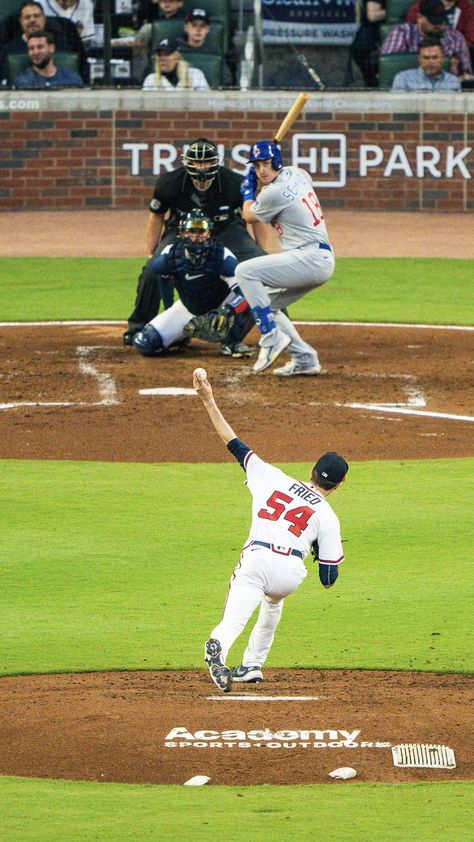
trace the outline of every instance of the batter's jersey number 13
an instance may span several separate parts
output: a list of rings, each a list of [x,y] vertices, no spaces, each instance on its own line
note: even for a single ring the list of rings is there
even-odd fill
[[[307,528],[309,519],[314,513],[314,509],[307,506],[299,506],[288,509],[288,504],[294,503],[294,498],[282,492],[274,491],[269,498],[266,503],[267,508],[260,509],[258,513],[258,517],[272,521],[277,521],[282,517],[291,524],[287,530],[298,537]]]

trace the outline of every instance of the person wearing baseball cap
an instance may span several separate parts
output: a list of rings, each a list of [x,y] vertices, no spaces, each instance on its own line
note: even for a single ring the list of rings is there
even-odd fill
[[[424,38],[431,37],[438,38],[445,56],[450,58],[450,72],[462,80],[472,78],[472,67],[469,48],[464,36],[458,31],[450,28],[447,24],[446,10],[442,0],[420,0],[418,17],[416,23],[410,22],[398,25],[390,31],[381,48],[381,55],[386,55],[394,53],[418,53],[420,43]]]
[[[471,0],[442,0],[446,15],[447,26],[460,32],[465,38],[468,45],[471,49],[471,54],[474,41],[474,6]],[[420,11],[420,4],[421,0],[416,0],[410,7],[405,18],[406,22],[417,22]]]
[[[263,667],[271,648],[276,630],[281,618],[285,598],[295,592],[308,574],[303,560],[310,554],[319,566],[319,579],[325,589],[331,588],[337,580],[339,566],[344,558],[339,519],[326,498],[344,482],[349,466],[345,459],[333,450],[321,455],[312,469],[310,480],[300,480],[265,461],[237,436],[218,406],[205,370],[199,367],[193,371],[193,386],[218,436],[246,474],[246,485],[252,497],[252,518],[249,533],[229,583],[223,613],[212,630],[205,646],[204,656],[211,680],[224,693],[230,692],[233,683],[251,684],[263,682]],[[229,652],[257,608],[258,615],[240,664],[232,669],[225,663]]]
[[[181,43],[175,38],[169,37],[161,40],[158,44],[156,49],[155,68],[154,72],[146,76],[142,86],[143,90],[182,90],[187,89],[197,91],[209,90],[209,85],[202,71],[189,65],[183,58],[181,54]]]
[[[197,50],[210,54],[218,54],[221,52],[211,42],[209,38],[210,28],[210,19],[206,11],[200,8],[196,8],[186,13],[184,21],[184,42],[186,45],[186,49]]]

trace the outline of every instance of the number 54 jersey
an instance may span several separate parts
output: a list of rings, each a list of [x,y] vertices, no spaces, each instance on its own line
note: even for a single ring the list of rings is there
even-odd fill
[[[344,557],[341,540],[339,519],[323,495],[311,483],[304,483],[289,476],[274,466],[265,462],[249,448],[242,465],[247,475],[247,485],[252,495],[252,524],[246,545],[254,541],[260,541],[271,545],[272,549],[287,554],[293,549],[302,553],[303,559],[308,554],[312,543],[317,539],[319,546],[319,562],[325,564],[338,564]]]
[[[287,166],[282,169],[271,183],[263,187],[251,209],[259,221],[273,224],[278,233],[281,247],[284,251],[319,242],[328,243],[328,234],[321,206],[313,187],[311,176],[306,171],[294,166]]]

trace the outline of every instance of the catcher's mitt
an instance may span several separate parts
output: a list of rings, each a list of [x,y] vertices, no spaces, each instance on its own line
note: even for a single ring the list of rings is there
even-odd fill
[[[184,331],[187,336],[196,336],[204,340],[215,342],[220,342],[226,338],[234,323],[235,319],[235,313],[232,307],[222,304],[217,310],[213,310],[203,315],[194,316],[185,327]]]

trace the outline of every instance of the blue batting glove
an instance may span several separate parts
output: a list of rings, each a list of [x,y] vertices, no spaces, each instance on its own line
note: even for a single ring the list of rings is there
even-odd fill
[[[252,166],[248,172],[246,176],[242,182],[240,186],[240,191],[244,202],[245,201],[250,200],[254,201],[256,196],[257,182],[257,178],[255,170]]]

